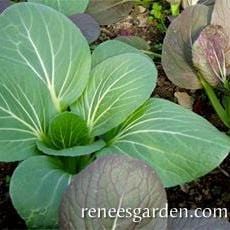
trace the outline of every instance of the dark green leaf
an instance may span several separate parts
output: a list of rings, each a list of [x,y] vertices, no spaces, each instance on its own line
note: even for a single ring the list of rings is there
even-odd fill
[[[100,150],[105,146],[105,142],[101,140],[95,142],[94,143],[82,146],[72,146],[74,147],[58,150],[46,145],[43,143],[39,141],[37,142],[37,146],[40,151],[49,155],[58,156],[63,156],[74,157],[79,156],[88,155],[95,152]]]
[[[88,144],[90,140],[89,133],[87,126],[85,121],[75,114],[70,112],[65,112],[56,116],[51,122],[49,128],[49,136],[53,145],[56,149],[63,149],[72,147],[78,145],[84,145]]]

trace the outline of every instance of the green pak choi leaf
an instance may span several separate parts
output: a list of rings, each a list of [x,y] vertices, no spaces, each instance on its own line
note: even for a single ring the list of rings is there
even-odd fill
[[[53,8],[68,16],[78,13],[83,13],[86,9],[88,5],[89,1],[90,0],[28,0],[28,2],[31,2],[43,4]]]
[[[8,8],[2,13],[0,23],[0,67],[0,140],[1,144],[0,155],[0,161],[15,161],[22,160],[30,156],[34,155],[35,144],[36,140],[43,140],[46,135],[48,124],[51,118],[60,111],[64,109],[81,95],[85,87],[89,77],[90,65],[90,51],[87,42],[75,25],[60,13],[46,6],[32,3],[18,3]],[[74,87],[78,84],[78,90]]]
[[[57,149],[63,149],[72,147],[78,145],[84,145],[88,144],[90,140],[89,133],[87,126],[85,121],[80,118],[80,117],[73,113],[68,112],[64,112],[56,116],[51,122],[49,128],[49,136],[51,140],[53,146]]]
[[[87,42],[77,27],[68,19],[60,13],[46,6],[32,3],[20,3],[12,6],[2,13],[1,30],[0,64],[4,67],[0,74],[4,74],[4,68],[7,69],[8,75],[24,80],[30,78],[39,79],[47,88],[54,104],[59,112],[64,109],[70,104],[74,102],[82,93],[88,81],[90,68],[90,51]],[[78,90],[74,87],[78,84]],[[15,75],[17,71],[18,76]]]
[[[230,142],[229,137],[219,131],[203,118],[184,108],[168,101],[160,99],[150,99],[127,119],[124,123],[117,128],[106,135],[107,147],[97,154],[103,155],[114,152],[138,158],[147,162],[158,174],[166,187],[182,184],[193,180],[208,173],[220,164],[228,154],[230,149]]]
[[[116,39],[114,40],[109,40],[98,45],[93,52],[92,57],[92,68],[96,66],[98,64],[102,62],[111,57],[112,57],[127,53],[134,53],[141,54],[141,52],[137,49],[136,48],[125,43],[117,40]]]
[[[20,216],[26,221],[27,225],[30,229],[58,229],[58,211],[62,195],[65,190],[71,181],[72,175],[64,171],[64,166],[60,160],[51,157],[41,156],[33,157],[26,160],[19,165],[15,171],[11,179],[10,186],[10,195],[14,206],[17,210]]]
[[[90,144],[79,146],[75,146],[63,149],[56,149],[52,146],[50,146],[40,141],[37,141],[37,146],[39,150],[48,155],[55,156],[59,156],[74,157],[88,155],[97,151],[101,150],[106,144],[103,140],[99,140]]]
[[[126,53],[126,54],[115,56],[104,61],[97,65],[92,71],[89,83],[82,97],[72,106],[72,110],[78,115],[87,121],[87,125],[91,136],[97,136],[103,134],[121,123],[150,96],[156,83],[157,71],[153,62],[148,58],[139,54]]]

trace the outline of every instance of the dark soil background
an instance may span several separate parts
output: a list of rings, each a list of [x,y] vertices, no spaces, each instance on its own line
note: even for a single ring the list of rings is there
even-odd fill
[[[207,175],[195,181],[182,186],[178,186],[173,188],[167,189],[168,200],[170,208],[187,208],[192,209],[197,207],[202,208],[226,208],[230,207],[230,156],[221,165],[221,166]],[[164,33],[156,29],[156,21],[148,22],[148,13],[142,8],[138,8],[138,12],[133,12],[127,19],[112,26],[103,27],[101,36],[96,44],[97,44],[105,40],[112,39],[120,35],[136,35],[141,37],[148,41],[152,48],[152,51],[159,52],[159,48],[163,41]],[[166,77],[161,65],[159,59],[154,60],[157,66],[159,74],[158,79],[158,83],[153,95],[159,97],[167,99],[181,104],[181,100],[175,97],[176,93],[186,93],[187,97],[191,99],[191,109],[195,112],[206,118],[222,131],[226,131],[212,109],[206,97],[202,91],[197,91],[195,92],[178,88],[171,83]],[[9,195],[9,181],[16,164],[8,164],[0,163],[0,230],[14,229],[15,230],[26,229],[24,223],[17,214],[11,203]]]

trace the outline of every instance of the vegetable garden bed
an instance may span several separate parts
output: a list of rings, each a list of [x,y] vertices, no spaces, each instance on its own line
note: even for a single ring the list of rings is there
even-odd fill
[[[115,14],[112,7],[98,0],[92,0],[87,9],[84,0],[78,6],[74,0],[69,6],[65,1],[60,5],[41,0],[31,0],[27,3],[16,3],[9,7],[9,1],[0,0],[0,9],[6,8],[0,19],[0,40],[3,44],[0,53],[1,76],[0,85],[0,140],[3,144],[0,148],[0,198],[0,229],[50,229],[54,228],[69,229],[94,229],[90,219],[83,221],[71,211],[90,204],[99,207],[97,202],[88,193],[95,191],[103,191],[97,198],[102,205],[108,205],[104,194],[113,194],[110,201],[116,207],[130,189],[135,191],[133,197],[144,198],[151,194],[152,203],[146,203],[145,208],[162,207],[168,200],[169,208],[187,208],[191,210],[198,208],[230,208],[230,159],[228,155],[230,148],[230,140],[228,136],[230,124],[227,43],[228,27],[214,15],[224,5],[230,14],[230,8],[226,7],[226,0],[221,0],[213,11],[214,1],[200,1],[198,5],[187,7],[188,1],[183,1],[183,6],[178,7],[181,1],[129,1],[123,5],[117,0]],[[140,223],[140,229],[175,229],[176,221],[169,222],[159,219]],[[127,221],[121,228],[112,220],[93,222],[98,229],[103,226],[109,229],[134,229],[137,224]],[[229,229],[228,221],[210,220],[205,226],[216,225],[221,230]],[[209,29],[210,22],[203,12],[213,15],[213,24],[221,24],[222,28],[211,28],[211,32],[199,29],[205,27]],[[189,55],[181,53],[183,45],[186,47],[194,45],[196,54],[191,60],[191,46]],[[190,26],[190,35],[195,37],[192,45],[182,33]],[[135,190],[139,178],[142,178],[142,194]],[[108,181],[119,177],[111,189]],[[9,138],[21,143],[21,147],[10,143]],[[134,199],[130,207],[138,207],[139,201]],[[65,45],[56,39],[64,34]],[[56,170],[56,174],[45,181],[40,179],[52,174]],[[25,75],[36,80],[30,81],[21,80]],[[32,139],[29,144],[22,143],[21,139]],[[88,190],[84,190],[80,185],[88,184]],[[9,118],[9,127],[2,121]],[[207,59],[208,55],[213,55],[216,59]],[[124,190],[124,182],[131,181]],[[48,34],[42,45],[43,34]],[[16,35],[13,40],[8,40],[12,34]],[[127,194],[127,201],[133,198]],[[147,190],[150,184],[153,191]],[[93,67],[89,67],[91,58]],[[184,21],[186,17],[193,20]],[[56,63],[60,66],[55,70]],[[20,71],[18,77],[15,71]],[[203,16],[199,17],[198,10]],[[13,114],[12,118],[6,117]]]

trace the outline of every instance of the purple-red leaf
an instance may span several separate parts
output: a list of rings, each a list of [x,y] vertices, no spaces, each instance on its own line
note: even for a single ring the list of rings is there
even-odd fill
[[[83,13],[79,13],[81,14],[76,14],[69,17],[78,27],[81,31],[88,41],[90,43],[95,42],[93,41],[97,40],[100,35],[100,27],[98,23],[96,21],[91,15]]]
[[[168,230],[229,230],[230,228],[230,224],[227,220],[215,218],[213,217],[204,217],[206,216],[204,215],[209,216],[209,213],[202,213],[201,211],[197,212],[197,211],[192,210],[187,212],[184,212],[182,216],[178,216],[174,218],[170,217],[168,223]]]
[[[209,25],[201,32],[198,38],[195,42],[193,46],[193,63],[202,76],[207,82],[213,86],[217,86],[220,81],[224,81],[226,77],[225,60],[225,51],[228,46],[228,38],[224,32],[223,28],[221,26]]]
[[[230,1],[228,0],[217,0],[215,3],[213,11],[212,16],[211,24],[215,25],[219,25],[223,27],[224,31],[228,37],[228,49],[225,56],[226,60],[226,67],[229,73],[230,69],[230,20],[229,22],[230,16]]]
[[[121,209],[127,210],[128,208],[132,214],[135,209],[139,208],[143,211],[138,215],[142,217],[144,209],[153,210],[153,208],[159,208],[166,207],[166,196],[164,188],[155,172],[147,165],[142,161],[132,158],[123,156],[113,155],[112,156],[102,157],[97,160],[73,178],[72,182],[64,195],[60,209],[60,229],[71,230],[93,229],[97,230],[106,229],[120,229],[125,230],[132,229],[136,229],[138,223],[138,229],[157,229],[166,230],[167,220],[168,219],[158,218],[158,212],[155,218],[143,218],[141,222],[135,222],[132,215],[125,218],[120,218],[116,212],[117,210],[120,215],[126,215],[125,213],[121,214]],[[118,219],[107,216],[107,218],[96,218],[90,218],[87,211],[88,210],[98,210],[104,208],[108,213],[112,208],[116,209],[114,215],[117,215]],[[97,217],[98,212],[93,214]],[[83,213],[85,218],[81,218]]]
[[[7,8],[11,5],[11,2],[8,0],[0,0],[0,14]]]
[[[209,24],[210,15],[209,7],[202,5],[197,5],[190,7],[186,8],[170,25],[165,38],[163,45],[162,61],[163,67],[168,77],[172,82],[180,87],[190,89],[196,89],[201,88],[201,85],[192,64],[192,47],[193,43],[199,35],[199,34],[207,24]]]

